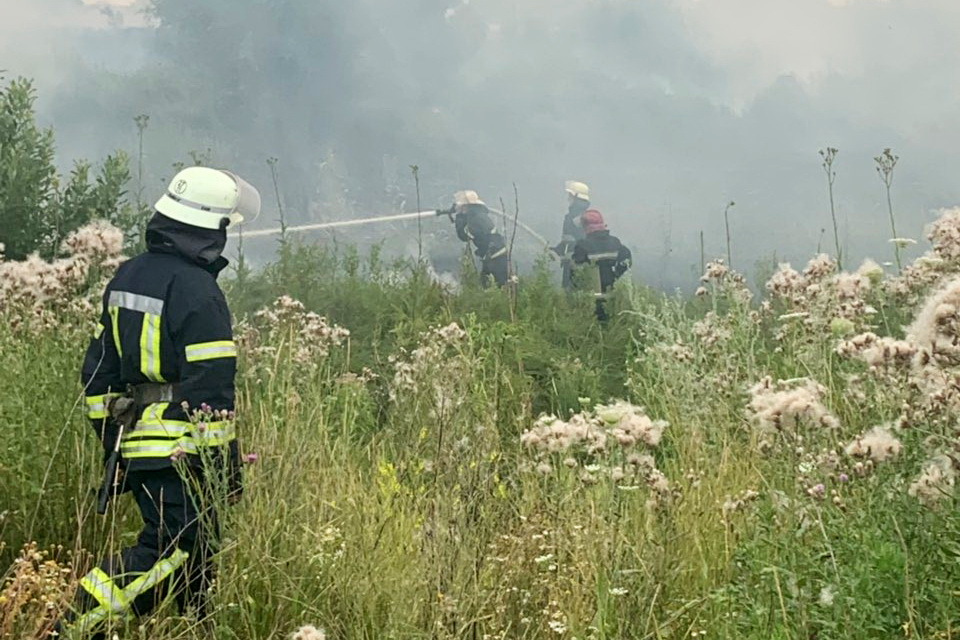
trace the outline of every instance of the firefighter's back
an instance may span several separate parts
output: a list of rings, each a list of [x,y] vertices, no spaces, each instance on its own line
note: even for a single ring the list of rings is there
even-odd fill
[[[111,317],[115,344],[119,345],[121,368],[121,383],[134,385],[149,382],[176,382],[181,378],[178,353],[183,347],[172,330],[190,311],[179,306],[181,302],[211,297],[226,307],[226,303],[213,275],[174,254],[146,252],[123,264],[106,288],[105,301]]]

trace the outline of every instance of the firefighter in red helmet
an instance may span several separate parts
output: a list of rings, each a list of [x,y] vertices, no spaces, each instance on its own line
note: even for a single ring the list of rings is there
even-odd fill
[[[623,245],[619,239],[611,234],[600,211],[589,208],[581,217],[581,223],[585,236],[575,243],[572,256],[573,263],[592,276],[594,290],[596,294],[596,317],[602,322],[608,319],[605,307],[605,300],[608,292],[619,278],[629,271],[632,261],[632,255],[629,249]],[[587,272],[586,267],[592,269]]]

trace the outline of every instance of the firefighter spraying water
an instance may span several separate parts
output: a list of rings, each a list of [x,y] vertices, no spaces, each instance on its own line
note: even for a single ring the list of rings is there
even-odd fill
[[[508,251],[503,235],[499,232],[489,215],[490,211],[486,204],[481,200],[476,192],[471,190],[464,190],[454,193],[454,203],[449,209],[436,211],[437,216],[447,215],[455,225],[457,236],[461,241],[474,244],[476,256],[481,259],[481,285],[486,285],[490,276],[499,287],[505,285],[509,276]]]

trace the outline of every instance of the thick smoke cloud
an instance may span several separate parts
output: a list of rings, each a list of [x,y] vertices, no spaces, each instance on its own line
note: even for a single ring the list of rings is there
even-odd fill
[[[108,15],[70,0],[0,0],[18,26],[20,46],[4,41],[1,68],[38,77],[44,111],[68,154],[92,156],[135,144],[134,115],[151,115],[146,141],[149,187],[159,186],[191,150],[243,171],[268,188],[267,157],[280,158],[281,190],[294,221],[365,215],[415,205],[409,164],[420,165],[424,205],[441,204],[455,188],[474,187],[489,200],[512,199],[512,182],[519,184],[523,218],[551,236],[558,234],[564,178],[587,180],[615,232],[633,247],[639,276],[660,287],[690,283],[699,260],[699,234],[703,231],[708,257],[725,252],[722,212],[727,201],[736,200],[732,213],[734,263],[750,271],[759,258],[802,260],[818,248],[832,247],[826,189],[817,149],[839,147],[837,188],[841,230],[849,255],[890,258],[884,198],[871,158],[890,146],[901,156],[893,196],[903,234],[917,237],[932,208],[959,201],[955,150],[959,51],[951,44],[960,22],[960,7],[948,0],[649,0],[408,0],[400,3],[383,0],[154,0],[149,17],[128,9]],[[50,54],[29,43],[53,37],[60,44]]]

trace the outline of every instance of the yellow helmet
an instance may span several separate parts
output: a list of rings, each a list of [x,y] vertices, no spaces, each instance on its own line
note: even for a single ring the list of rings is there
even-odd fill
[[[454,204],[457,206],[464,206],[473,204],[486,205],[479,197],[476,191],[470,190],[463,190],[461,191],[457,191],[454,195]]]
[[[565,186],[565,191],[573,197],[586,201],[590,200],[589,188],[587,184],[577,181],[566,181]]]

